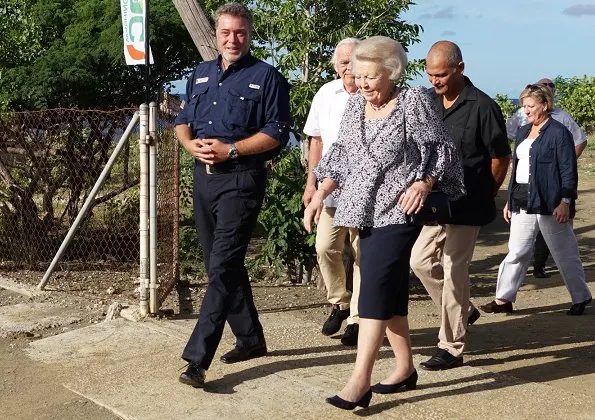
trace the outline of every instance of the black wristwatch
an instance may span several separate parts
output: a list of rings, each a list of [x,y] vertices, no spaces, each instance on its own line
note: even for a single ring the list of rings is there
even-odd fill
[[[233,160],[238,158],[239,154],[236,146],[233,142],[230,146],[230,148],[228,153],[228,157]]]

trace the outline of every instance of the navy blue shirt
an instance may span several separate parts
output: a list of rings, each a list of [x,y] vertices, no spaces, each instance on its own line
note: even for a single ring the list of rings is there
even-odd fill
[[[559,205],[562,198],[571,199],[570,208],[570,218],[575,215],[575,201],[577,194],[578,177],[576,155],[572,134],[563,124],[550,117],[540,130],[539,135],[531,146],[529,157],[529,179],[527,205],[526,213],[533,214],[552,215],[555,208]],[[531,129],[531,123],[518,128],[511,177],[509,184],[509,199],[508,206],[511,211],[518,211],[511,197],[512,192],[518,183],[516,181],[516,173],[518,161],[516,154],[517,147],[526,139]]]
[[[174,124],[189,124],[194,138],[215,138],[225,143],[232,143],[246,138],[258,132],[265,133],[279,142],[281,148],[285,146],[289,138],[290,117],[289,104],[289,85],[283,76],[272,66],[255,58],[249,53],[223,70],[220,58],[200,63],[196,68],[188,80],[186,90],[186,100]],[[252,158],[270,159],[275,153],[268,152]]]

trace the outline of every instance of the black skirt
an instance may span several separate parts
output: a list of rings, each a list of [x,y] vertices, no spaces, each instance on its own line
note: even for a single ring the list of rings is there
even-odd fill
[[[421,230],[422,226],[411,224],[396,224],[378,228],[365,228],[360,231],[360,248],[361,254],[360,267],[361,281],[359,301],[359,314],[361,318],[387,320],[396,315],[407,316],[408,312],[410,257],[412,248]]]

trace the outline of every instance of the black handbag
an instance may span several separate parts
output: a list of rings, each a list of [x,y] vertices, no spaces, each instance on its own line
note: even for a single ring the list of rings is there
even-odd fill
[[[451,222],[452,216],[450,204],[447,194],[438,190],[432,190],[426,197],[422,207],[418,213],[406,215],[406,220],[410,223],[429,226],[441,224],[446,224]],[[404,129],[403,129],[405,141],[406,141],[406,124],[404,119]]]
[[[408,222],[421,225],[433,225],[450,223],[452,218],[451,209],[448,197],[446,194],[440,191],[435,190],[430,192],[424,201],[423,206],[419,212],[408,216]]]

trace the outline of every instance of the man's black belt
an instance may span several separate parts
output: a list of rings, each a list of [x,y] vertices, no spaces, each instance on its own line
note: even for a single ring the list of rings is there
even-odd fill
[[[197,164],[205,168],[206,173],[211,174],[221,174],[239,172],[247,171],[252,170],[260,170],[265,169],[265,162],[258,160],[248,160],[244,161],[240,160],[229,160],[213,165],[206,165],[201,162],[197,161]]]

